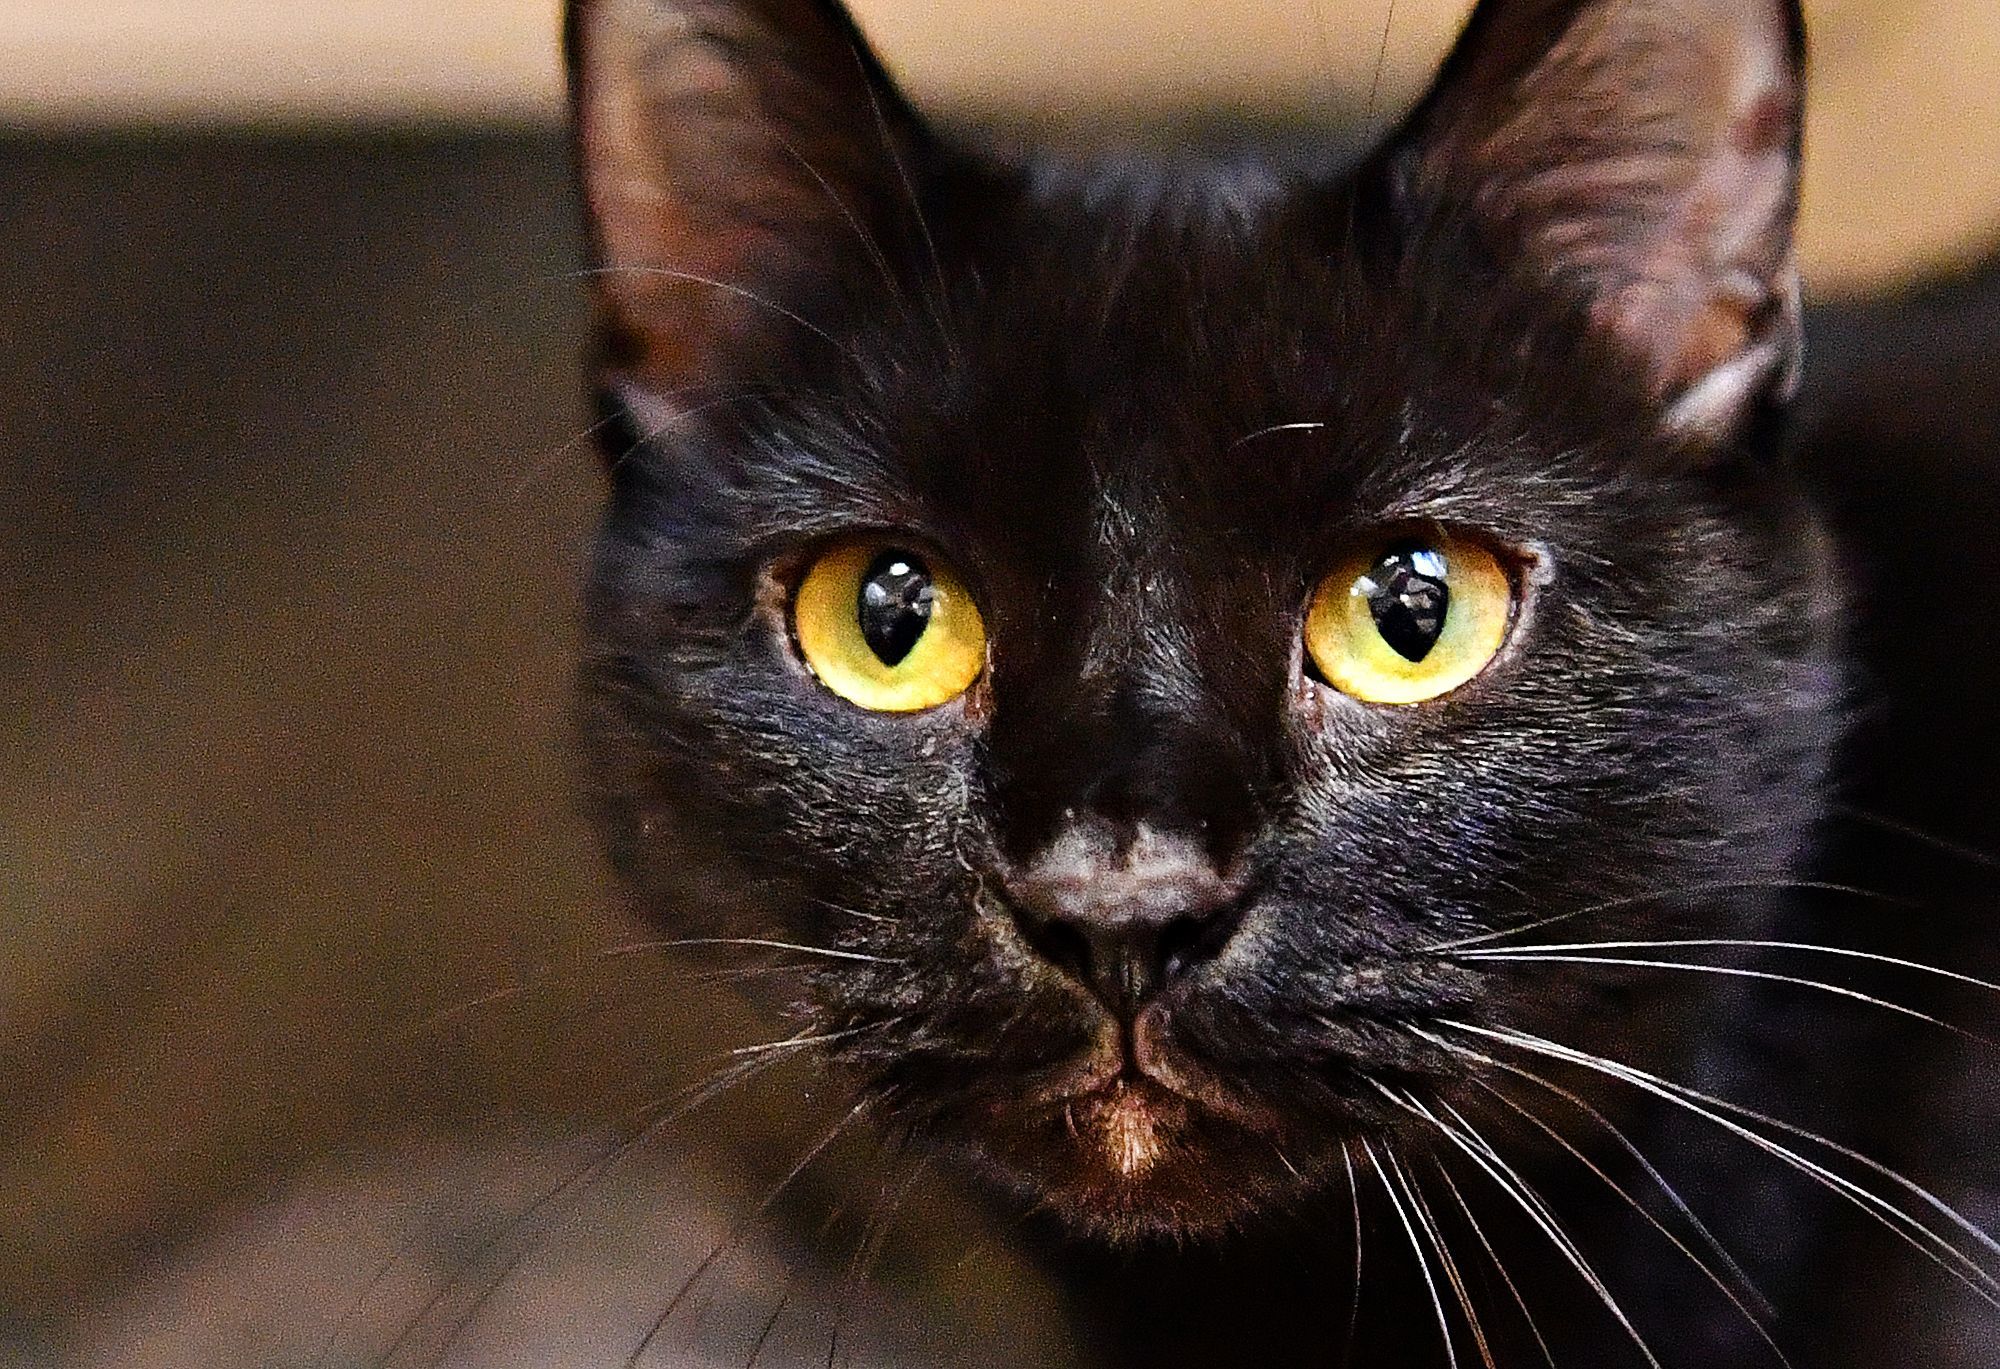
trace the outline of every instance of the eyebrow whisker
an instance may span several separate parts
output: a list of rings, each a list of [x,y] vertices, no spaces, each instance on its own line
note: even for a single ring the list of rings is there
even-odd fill
[[[1228,450],[1233,451],[1255,440],[1268,436],[1283,433],[1323,431],[1330,426],[1324,422],[1290,422],[1268,426],[1241,437],[1232,442]]]

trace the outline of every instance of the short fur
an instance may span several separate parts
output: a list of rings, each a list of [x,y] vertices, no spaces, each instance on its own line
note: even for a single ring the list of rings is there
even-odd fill
[[[1448,1110],[1480,1111],[1510,1065],[1547,1066],[1464,1030],[1521,1031],[1673,1077],[1705,1078],[1734,1019],[1736,984],[1699,974],[1622,983],[1464,960],[1439,949],[1554,923],[1572,939],[1768,936],[1823,809],[1822,776],[1841,718],[1840,605],[1829,542],[1778,442],[1797,372],[1798,300],[1790,249],[1804,52],[1796,6],[1776,0],[1487,0],[1431,97],[1374,158],[1338,177],[1182,161],[1010,162],[925,127],[834,7],[811,0],[595,0],[572,10],[579,143],[599,258],[600,382],[614,490],[591,578],[584,708],[595,805],[613,855],[645,912],[678,935],[776,937],[840,951],[784,1002],[880,1116],[961,1157],[1082,1236],[1126,1243],[1262,1232],[1348,1183],[1355,1161],[1438,1144]],[[1324,687],[1302,665],[1301,621],[1314,586],[1342,556],[1391,530],[1437,525],[1503,549],[1522,585],[1521,615],[1500,658],[1463,690],[1417,708],[1368,707]],[[787,595],[818,547],[878,531],[950,560],[978,598],[992,640],[989,669],[963,699],[920,715],[867,714],[816,682],[787,632]],[[1225,891],[1226,935],[1122,1025],[1023,929],[1022,892],[1062,859],[1116,880],[1151,842]],[[1611,1326],[1580,1342],[1604,1364],[1630,1348]]]

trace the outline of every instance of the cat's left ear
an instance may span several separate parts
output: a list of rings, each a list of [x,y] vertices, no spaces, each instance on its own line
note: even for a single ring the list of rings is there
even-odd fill
[[[1799,289],[1794,253],[1804,82],[1804,37],[1798,0],[1482,0],[1436,85],[1392,147],[1393,193],[1417,212],[1467,215],[1489,251],[1543,273],[1559,289],[1579,290],[1591,320],[1641,365],[1669,430],[1699,444],[1726,441],[1761,404],[1785,401],[1796,387],[1801,347]]]
[[[916,167],[932,146],[929,131],[896,88],[837,0],[568,0],[567,44],[577,158],[588,215],[602,382],[668,413],[705,393],[791,371],[810,349],[833,346],[844,310],[881,293],[917,214]]]

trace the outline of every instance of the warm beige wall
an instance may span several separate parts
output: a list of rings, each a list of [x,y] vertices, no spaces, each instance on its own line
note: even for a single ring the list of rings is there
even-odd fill
[[[363,118],[549,118],[559,109],[554,40],[558,0],[7,0],[0,8],[0,123]],[[914,86],[935,101],[1076,109],[1109,102],[1140,106],[1201,102],[1294,105],[1337,96],[1348,102],[1371,87],[1388,0],[856,0],[863,21]],[[1805,249],[1811,272],[1823,287],[1854,283],[1963,255],[2000,235],[2000,10],[1997,0],[1810,0],[1818,61]],[[1469,0],[1397,0],[1382,88],[1386,109],[1408,98],[1449,41]]]
[[[1862,281],[1907,266],[1946,262],[2000,246],[2000,0],[1811,0],[1815,63],[1803,247],[1809,270],[1820,282]]]
[[[480,117],[553,114],[560,100],[554,50],[560,0],[8,0],[0,9],[0,109],[36,118],[310,117],[415,114]],[[1366,90],[1382,43],[1382,0],[859,0],[853,7],[899,67],[932,98],[958,103],[1186,102],[1195,99],[1294,104],[1336,91]],[[1390,92],[1413,85],[1459,24],[1467,0],[1397,0],[1386,75]]]
[[[0,123],[89,121],[430,116],[544,117],[556,108],[557,85],[554,40],[558,0],[5,0],[0,3]]]

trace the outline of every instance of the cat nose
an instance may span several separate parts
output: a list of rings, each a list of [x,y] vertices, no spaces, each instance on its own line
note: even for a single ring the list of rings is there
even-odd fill
[[[1201,843],[1140,827],[1128,842],[1117,843],[1103,830],[1071,828],[1006,882],[1017,926],[1038,953],[1086,987],[1112,1012],[1128,1022],[1168,984],[1220,952],[1240,921],[1239,885],[1222,873]]]

